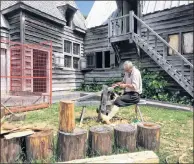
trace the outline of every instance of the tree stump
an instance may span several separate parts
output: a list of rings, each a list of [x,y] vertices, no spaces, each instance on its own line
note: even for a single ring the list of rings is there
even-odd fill
[[[105,126],[93,126],[95,127],[91,127],[89,131],[89,154],[90,156],[97,155],[108,155],[112,153],[113,136],[113,132],[112,128]]]
[[[135,127],[129,124],[120,124],[116,126],[115,126],[114,130],[115,144],[117,148],[120,148],[125,149],[131,152],[134,152],[136,148],[136,131]]]
[[[2,135],[0,138],[0,163],[12,163],[17,162],[17,158],[18,160],[21,154],[22,154],[21,139],[22,138],[15,138],[7,140],[8,139],[5,139]]]
[[[75,129],[75,120],[74,107],[74,103],[70,101],[60,101],[60,105],[59,118],[59,130],[63,132],[70,133]]]
[[[138,145],[145,148],[149,150],[157,151],[159,150],[160,142],[160,128],[162,128],[158,125],[154,123],[146,122],[142,122],[144,123],[139,123],[137,126],[137,141]]]
[[[57,152],[57,156],[59,161],[67,161],[76,159],[80,159],[85,158],[86,154],[86,150],[87,136],[87,131],[83,129],[79,128],[75,128],[75,130],[71,133],[66,133],[59,131],[58,135]]]
[[[52,130],[46,130],[48,131],[43,131],[37,132],[32,135],[26,137],[26,147],[27,159],[28,161],[37,160],[49,160],[53,155],[53,134]]]

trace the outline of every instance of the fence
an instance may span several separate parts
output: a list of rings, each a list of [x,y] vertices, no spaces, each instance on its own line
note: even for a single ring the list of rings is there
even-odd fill
[[[7,45],[2,47],[1,48],[1,101],[4,105],[9,106],[26,106],[36,104],[45,103],[52,104],[52,42],[48,41],[37,44],[22,44],[18,42],[14,42],[5,40],[1,40],[1,45]]]

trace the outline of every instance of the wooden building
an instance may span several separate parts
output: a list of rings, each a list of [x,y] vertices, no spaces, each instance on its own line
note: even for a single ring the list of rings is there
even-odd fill
[[[53,49],[53,68],[52,83],[53,94],[65,93],[63,91],[74,89],[79,86],[84,80],[83,74],[78,67],[78,62],[84,51],[83,44],[85,33],[86,28],[85,23],[85,19],[81,13],[78,9],[74,1],[23,1],[1,1],[1,39],[7,39],[11,41],[23,43],[27,44],[30,43],[38,43],[46,41],[52,41]],[[4,43],[1,43],[1,52],[5,56],[9,56],[9,46]],[[1,83],[2,89],[5,85],[9,85],[9,82],[5,82],[5,78],[1,78]],[[1,61],[5,62],[6,59],[1,55]],[[2,62],[0,67],[5,68]],[[9,61],[8,58],[6,64],[9,65]],[[10,72],[6,72],[8,77]]]
[[[121,77],[122,63],[126,60],[130,60],[141,66],[141,68],[146,68],[151,71],[162,71],[165,73],[165,77],[169,83],[169,89],[186,91],[189,95],[193,96],[193,60],[194,56],[193,51],[193,28],[194,24],[193,9],[193,1],[152,1],[118,0],[114,1],[95,1],[95,2],[86,20],[87,29],[84,44],[85,53],[88,60],[88,68],[93,69],[84,75],[86,84],[95,81],[101,83],[111,78],[117,78]]]
[[[193,1],[146,1],[126,0],[104,1],[95,1],[86,21],[78,9],[74,1],[21,1],[1,1],[1,27],[0,25],[1,38],[23,43],[37,43],[47,41],[52,41],[53,47],[52,89],[54,95],[62,94],[66,91],[77,88],[83,83],[89,84],[93,82],[102,83],[110,79],[122,77],[122,63],[126,60],[130,60],[152,71],[163,71],[167,74],[165,76],[169,83],[169,89],[182,90],[193,96],[193,19]],[[1,43],[1,60],[1,67],[4,61],[7,61],[5,67],[9,67],[10,63],[6,56],[9,56],[9,44]],[[80,71],[79,64],[79,60],[82,56],[86,56],[87,60],[87,69]],[[1,78],[1,88],[9,87],[9,82],[5,79]],[[9,71],[0,73],[2,74],[9,75]]]

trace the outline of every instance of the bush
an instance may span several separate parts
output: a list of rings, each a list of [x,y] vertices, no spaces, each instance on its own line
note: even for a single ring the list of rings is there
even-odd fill
[[[168,83],[166,79],[165,81],[163,74],[160,72],[153,72],[149,71],[146,69],[140,69],[142,77],[143,92],[141,96],[143,98],[151,99],[155,100],[172,102],[174,103],[185,104],[190,105],[194,103],[192,97],[189,95],[187,95],[179,91],[170,91],[167,89]],[[102,86],[105,85],[111,86],[114,83],[121,81],[121,79],[113,79],[115,78],[110,79],[103,83],[103,84],[99,84],[96,80],[95,77],[93,81],[91,84],[88,84],[82,83],[81,87],[78,89],[77,90],[77,91],[96,92],[102,90]],[[117,87],[115,90],[116,92],[120,92],[122,90],[121,89]]]

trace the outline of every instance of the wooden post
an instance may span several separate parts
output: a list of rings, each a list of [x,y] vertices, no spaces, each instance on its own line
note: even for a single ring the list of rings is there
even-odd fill
[[[75,128],[75,120],[74,107],[74,103],[70,101],[60,101],[60,105],[59,118],[59,129],[60,131],[68,133],[73,132],[73,131]]]
[[[75,130],[71,133],[66,133],[59,131],[58,135],[57,152],[57,156],[59,161],[67,161],[76,159],[80,159],[85,158],[86,152],[87,133],[87,131],[79,128],[75,128]]]
[[[48,131],[43,131],[37,132],[32,135],[26,137],[26,147],[27,159],[29,162],[33,160],[48,160],[53,156],[53,134],[52,130],[46,130]],[[46,161],[48,162],[50,161]]]
[[[137,126],[137,141],[138,145],[143,147],[149,150],[158,151],[159,151],[160,141],[160,128],[162,128],[158,125],[154,123],[146,122],[142,122],[144,123],[139,123]]]
[[[16,159],[18,158],[22,151],[21,142],[21,138],[17,138],[9,139],[8,140],[1,136],[0,139],[0,150],[1,148],[0,157],[0,163],[12,163],[17,162]]]
[[[112,153],[113,134],[113,130],[110,127],[104,126],[94,126],[89,129],[89,155],[108,155]]]
[[[134,152],[136,148],[136,131],[135,127],[129,124],[120,124],[116,126],[115,125],[114,132],[115,144],[117,148],[121,148],[126,149],[131,152]]]

